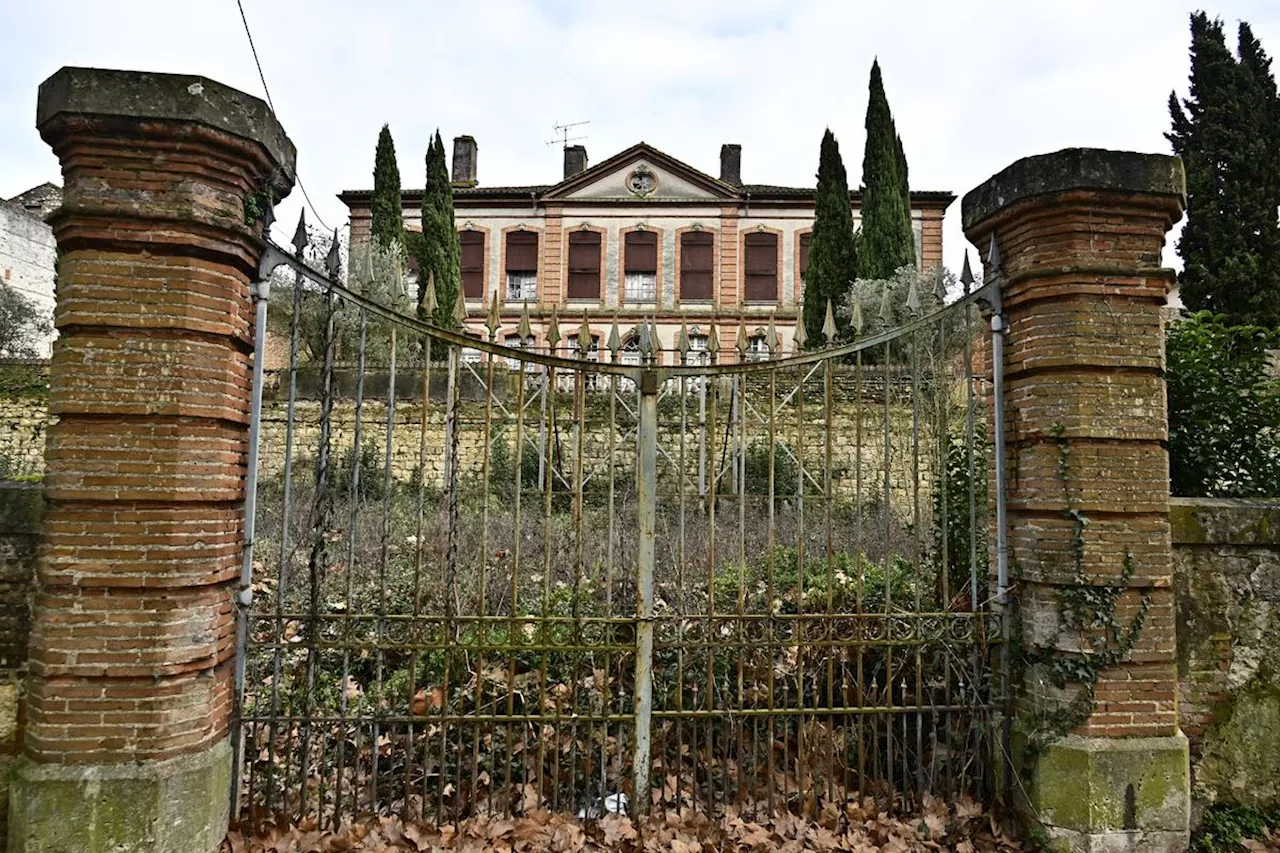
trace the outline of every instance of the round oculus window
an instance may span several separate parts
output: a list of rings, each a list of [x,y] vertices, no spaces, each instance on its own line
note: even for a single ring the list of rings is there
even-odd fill
[[[656,181],[654,175],[650,172],[646,170],[637,170],[628,177],[628,188],[634,193],[643,195],[652,191],[656,186]]]

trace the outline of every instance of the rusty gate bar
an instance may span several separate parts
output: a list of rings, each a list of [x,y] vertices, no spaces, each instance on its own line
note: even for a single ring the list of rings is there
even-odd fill
[[[637,610],[637,641],[635,691],[635,738],[634,769],[635,811],[645,815],[649,809],[649,797],[641,795],[650,789],[650,732],[653,708],[652,693],[653,623],[654,597],[654,561],[657,451],[657,374],[650,369],[641,374],[638,432],[638,525],[636,590]]]
[[[439,822],[550,809],[592,817],[624,809],[636,814],[693,808],[710,816],[805,812],[868,795],[900,808],[926,795],[992,796],[1006,732],[1007,635],[999,301],[995,279],[947,302],[944,282],[894,292],[882,282],[877,318],[864,329],[862,298],[846,306],[850,341],[837,341],[836,307],[829,305],[820,348],[807,349],[799,326],[793,352],[782,352],[773,317],[682,328],[667,349],[647,315],[628,330],[581,325],[563,337],[555,310],[538,314],[546,345],[535,345],[528,304],[507,337],[496,296],[487,303],[486,336],[446,330],[409,313],[400,259],[368,252],[343,286],[333,250],[327,276],[304,263],[305,232],[294,257],[272,245],[269,260],[294,270],[259,302],[259,338],[270,316],[289,332],[289,361],[276,406],[256,405],[253,428],[265,447],[246,526],[244,587],[238,611],[236,801],[248,817],[281,813],[329,826],[369,812]],[[995,444],[995,521],[988,539],[987,428]],[[992,313],[990,339],[973,317],[976,304]],[[423,316],[437,317],[434,283],[428,281]],[[451,315],[461,327],[467,307],[460,294]],[[990,356],[995,370],[989,381],[974,365]],[[258,342],[255,396],[264,388]]]

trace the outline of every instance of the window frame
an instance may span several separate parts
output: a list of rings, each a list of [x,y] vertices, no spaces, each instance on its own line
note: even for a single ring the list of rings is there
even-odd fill
[[[781,245],[780,234],[775,230],[752,230],[744,233],[742,241],[742,286],[740,302],[744,304],[778,304],[780,295],[780,264],[779,260]],[[750,296],[749,291],[753,284],[753,278],[759,279],[764,278],[765,274],[751,271],[752,252],[750,250],[753,244],[760,244],[766,241],[771,242],[772,252],[772,297]],[[763,246],[754,253],[763,255]]]

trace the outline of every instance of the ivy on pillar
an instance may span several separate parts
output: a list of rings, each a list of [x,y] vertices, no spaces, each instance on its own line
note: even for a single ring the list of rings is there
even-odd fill
[[[51,363],[49,402],[57,421],[47,435],[43,548],[37,576],[23,750],[14,778],[9,848],[14,853],[66,851],[213,851],[226,833],[232,751],[227,737],[233,698],[234,617],[232,595],[240,564],[254,320],[250,289],[263,247],[261,215],[291,189],[295,150],[265,103],[204,77],[64,68],[40,86],[36,126],[62,162],[65,204],[52,218],[59,254],[55,323],[59,331]]]
[[[1175,851],[1187,848],[1189,817],[1189,769],[1186,739],[1178,729],[1166,415],[1161,314],[1174,273],[1160,264],[1165,234],[1181,216],[1186,194],[1182,164],[1175,157],[1086,149],[1071,149],[1018,161],[965,196],[962,217],[967,238],[980,247],[997,244],[1007,333],[1005,347],[1008,526],[1021,635],[1014,647],[1021,669],[1014,720],[1016,765],[1034,817],[1055,849]]]

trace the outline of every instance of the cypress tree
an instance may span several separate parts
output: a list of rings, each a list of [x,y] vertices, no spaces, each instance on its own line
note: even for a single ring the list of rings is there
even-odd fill
[[[401,186],[393,139],[388,125],[384,124],[380,132],[375,155],[374,186],[371,204],[372,220],[372,236],[377,243],[384,248],[404,245],[404,230],[402,212]]]
[[[863,165],[862,227],[858,261],[858,277],[865,279],[887,279],[892,277],[897,269],[915,264],[914,241],[907,188],[906,160],[885,94],[878,61],[874,61],[871,69],[866,124],[867,137]]]
[[[1239,25],[1238,58],[1227,48],[1222,23],[1199,11],[1191,16],[1191,66],[1189,98],[1180,102],[1175,93],[1168,99],[1173,129],[1166,135],[1185,166],[1188,193],[1187,222],[1177,246],[1185,266],[1180,278],[1181,297],[1187,308],[1225,314],[1232,325],[1280,326],[1280,227],[1277,223],[1277,209],[1280,205],[1280,102],[1269,60],[1246,23]]]
[[[859,258],[859,279],[889,279],[899,267],[915,264],[914,237],[911,225],[906,157],[885,94],[878,61],[874,61],[871,69],[866,124],[867,134],[863,165],[862,235]]]
[[[438,308],[433,322],[443,328],[454,328],[458,325],[452,317],[460,285],[460,245],[454,221],[453,193],[446,163],[443,143],[438,130],[429,146],[426,158],[426,182],[422,206],[422,238],[415,241],[419,271],[418,304],[422,304],[430,276],[434,275]]]
[[[808,265],[804,287],[804,317],[807,348],[820,348],[826,343],[822,333],[828,300],[837,308],[841,306],[844,296],[856,274],[857,252],[846,170],[839,151],[838,143],[831,131],[826,129],[821,143],[815,200],[815,217],[810,244]],[[841,318],[837,321],[843,337],[849,324]]]

